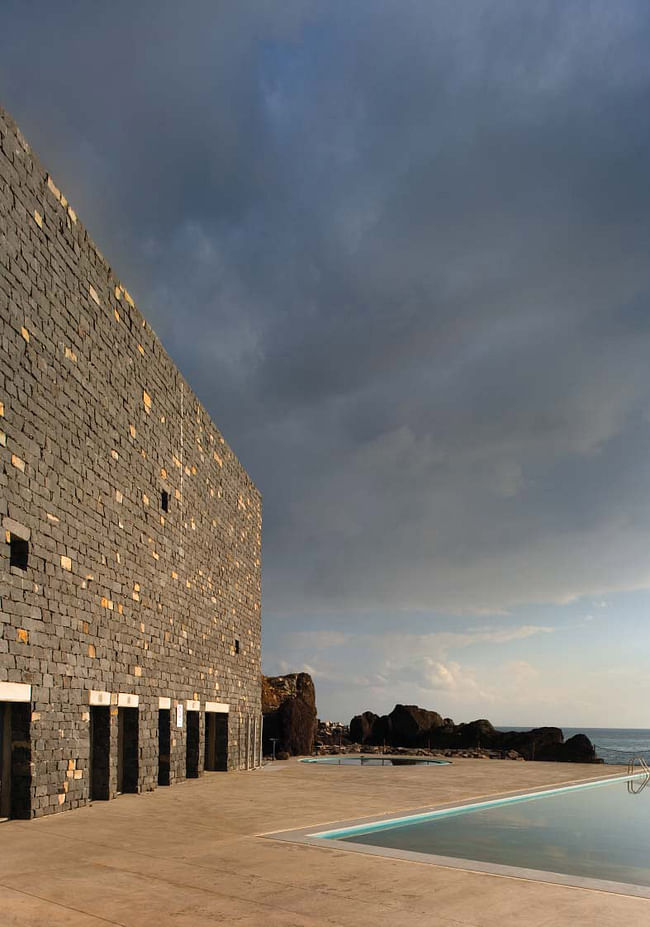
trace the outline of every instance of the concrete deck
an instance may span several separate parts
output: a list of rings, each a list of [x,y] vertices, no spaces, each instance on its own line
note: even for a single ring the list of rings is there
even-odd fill
[[[107,927],[210,927],[229,924],[244,927],[431,927],[494,927],[512,924],[540,927],[597,924],[601,927],[645,927],[650,921],[650,900],[478,873],[268,839],[257,834],[445,803],[609,774],[615,767],[461,759],[446,767],[346,767],[280,763],[249,773],[205,774],[203,778],[138,796],[131,796],[31,822],[12,821],[0,825],[0,921],[3,927]]]

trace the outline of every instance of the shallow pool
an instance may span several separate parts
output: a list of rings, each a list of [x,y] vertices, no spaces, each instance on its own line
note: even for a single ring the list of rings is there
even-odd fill
[[[643,778],[621,778],[425,813],[411,817],[368,823],[313,835],[352,844],[445,858],[494,864],[492,871],[507,867],[643,886],[650,886],[650,787],[645,790]]]
[[[390,757],[379,755],[364,756],[360,755],[343,755],[339,756],[332,756],[301,759],[301,762],[329,765],[382,766],[411,766],[415,765],[426,766],[450,765],[448,761],[422,757]]]

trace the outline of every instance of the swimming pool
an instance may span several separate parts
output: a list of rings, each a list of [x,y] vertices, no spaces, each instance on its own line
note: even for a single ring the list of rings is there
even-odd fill
[[[327,757],[305,758],[299,762],[306,763],[329,765],[384,766],[429,766],[450,765],[449,761],[422,757],[371,755],[367,756],[361,755],[336,755]]]
[[[559,883],[650,897],[650,788],[641,774],[579,783],[563,787],[426,810],[405,815],[348,822],[326,830],[309,828],[276,837],[341,849],[522,878]]]

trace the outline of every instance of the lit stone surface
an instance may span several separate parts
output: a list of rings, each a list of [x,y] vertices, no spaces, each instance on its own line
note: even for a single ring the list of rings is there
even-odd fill
[[[9,568],[11,532],[4,525],[0,545],[3,622],[0,626],[0,683],[31,686],[31,708],[38,716],[38,750],[32,750],[29,816],[38,816],[86,804],[89,797],[89,690],[115,695],[110,722],[110,796],[117,793],[118,693],[129,693],[139,699],[138,791],[157,788],[159,698],[171,699],[171,710],[190,699],[202,705],[215,698],[229,706],[228,768],[246,768],[260,760],[254,742],[260,719],[260,594],[261,504],[259,492],[91,240],[63,194],[22,140],[11,118],[0,109],[0,227],[5,232],[0,249],[0,414],[2,418],[0,515],[22,526],[30,544],[27,569]],[[171,751],[170,784],[185,778],[186,726],[177,728]],[[64,776],[71,755],[81,776]],[[168,492],[169,506],[162,519],[161,490]],[[238,656],[231,652],[235,638],[244,644]],[[201,707],[199,737],[204,738],[205,718]],[[213,444],[219,447],[218,460],[205,450]]]

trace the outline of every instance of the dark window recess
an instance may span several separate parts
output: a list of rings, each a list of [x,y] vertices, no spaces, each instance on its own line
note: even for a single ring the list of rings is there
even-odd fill
[[[18,568],[22,570],[26,570],[28,566],[29,550],[29,542],[12,534],[10,536],[10,566]]]
[[[167,490],[162,490],[161,495],[161,507],[164,512],[169,512],[169,494]]]
[[[240,650],[240,644],[239,640],[235,640],[235,654],[239,654]]]

